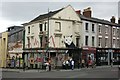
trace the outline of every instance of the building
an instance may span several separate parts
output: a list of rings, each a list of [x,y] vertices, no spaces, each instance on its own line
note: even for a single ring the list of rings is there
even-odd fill
[[[69,44],[73,43],[74,48],[75,46],[79,48],[80,47],[79,42],[80,44],[80,33],[79,31],[81,27],[81,18],[80,20],[78,13],[77,15],[75,11],[70,5],[68,6],[63,8],[55,11],[50,11],[49,13],[41,15],[37,17],[31,21],[27,23],[23,24],[25,28],[25,34],[24,53],[24,57],[25,65],[30,68],[41,68],[43,64],[46,60],[46,56],[47,58],[51,58],[51,63],[53,67],[58,66],[62,66],[62,64],[63,60],[68,59],[68,57],[68,55],[66,59],[65,52],[67,55],[68,50],[65,44],[65,41],[68,45]],[[69,53],[69,56],[73,56],[74,55],[70,55]]]
[[[7,57],[6,56],[8,52],[7,53],[8,46],[7,48],[8,42],[8,32],[4,32],[0,33],[0,67],[3,67],[1,68],[6,67],[6,61]]]
[[[113,48],[117,48],[120,49],[120,25],[116,23],[115,22],[115,18],[113,15],[110,21],[104,20],[105,19],[100,19],[92,17],[92,13],[91,8],[87,8],[86,10],[85,8],[82,15],[79,11],[80,14],[79,14],[82,21],[83,22],[81,31],[79,32],[81,32],[81,36],[83,40],[81,40],[82,50],[83,48],[82,55],[84,56],[81,56],[85,59],[88,59],[89,56],[94,53],[94,55],[93,55],[94,57],[93,58],[94,60],[96,56],[97,58],[97,60],[95,61],[101,62],[98,59],[98,55],[99,57],[103,63],[105,62],[106,64],[110,64],[110,60],[114,58],[116,61],[113,62],[117,62],[117,54],[116,54],[112,52],[114,51],[110,52],[109,51],[109,49]],[[96,47],[98,50],[98,48],[102,48],[103,49],[108,50],[106,53],[102,54],[100,54],[96,55]]]
[[[22,56],[23,50],[23,34],[24,28],[21,26],[11,26],[10,28],[9,26],[7,30],[8,34],[8,49],[7,60],[7,64],[6,62],[7,66],[5,67],[12,67],[10,68],[17,67],[22,67],[23,65],[22,61],[23,62]]]

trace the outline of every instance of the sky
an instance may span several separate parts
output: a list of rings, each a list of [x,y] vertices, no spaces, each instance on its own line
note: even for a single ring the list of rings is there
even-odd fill
[[[4,0],[4,1],[2,0],[0,3],[0,33],[4,31],[6,31],[7,27],[8,27],[16,25],[20,25],[22,24],[30,21],[41,14],[47,13],[48,11],[48,7],[50,11],[53,11],[59,9],[68,5],[71,5],[75,10],[79,10],[84,11],[82,10],[88,7],[91,7],[92,11],[92,17],[108,20],[113,16],[115,16],[117,20],[116,19],[116,23],[118,19],[118,15],[120,16],[118,13],[119,9],[118,8],[118,1],[120,0],[108,0],[110,1],[106,0],[101,0],[101,2],[95,1],[92,2],[92,0],[90,1],[79,1],[81,0],[77,1],[70,1],[66,0],[62,1],[54,0],[49,1],[45,0],[40,1],[34,0],[34,1],[29,0],[28,2],[28,0],[24,1],[26,0],[21,0],[18,2],[17,2],[14,0]]]

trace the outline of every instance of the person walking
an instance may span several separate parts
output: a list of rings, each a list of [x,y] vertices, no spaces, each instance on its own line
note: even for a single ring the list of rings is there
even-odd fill
[[[82,61],[82,66],[80,67],[84,68],[84,67],[85,62],[83,58]]]
[[[79,59],[78,64],[78,69],[79,69],[81,65],[80,66],[81,62]]]
[[[74,70],[74,60],[71,61],[72,70]]]
[[[68,69],[69,63],[68,59],[67,61],[66,59],[66,69]]]

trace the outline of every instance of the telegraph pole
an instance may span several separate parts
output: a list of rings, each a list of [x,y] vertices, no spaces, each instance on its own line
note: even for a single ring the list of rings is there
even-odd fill
[[[47,32],[48,39],[47,46],[49,50],[49,7],[48,9],[48,34]],[[48,50],[48,56],[50,59],[50,54]]]

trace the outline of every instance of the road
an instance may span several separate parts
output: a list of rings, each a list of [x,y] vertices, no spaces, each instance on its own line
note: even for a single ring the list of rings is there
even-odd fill
[[[119,76],[119,72],[117,67],[105,67],[103,68],[87,68],[79,70],[78,69],[72,70],[66,70],[58,71],[44,72],[3,72],[2,74],[3,76],[1,77],[6,78],[118,78]]]

